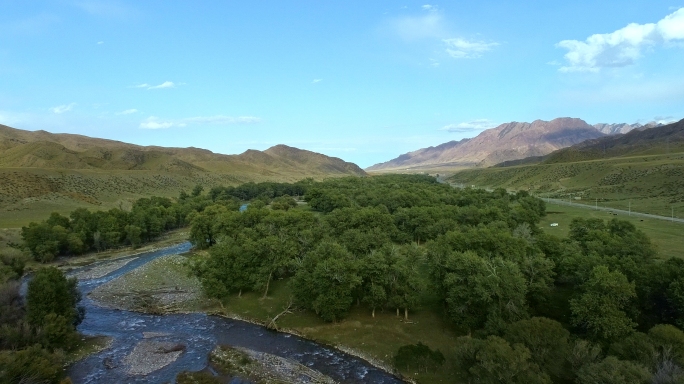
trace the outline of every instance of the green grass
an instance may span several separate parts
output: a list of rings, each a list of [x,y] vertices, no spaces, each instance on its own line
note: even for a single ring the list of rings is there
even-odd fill
[[[409,313],[409,321],[404,321],[402,317],[397,317],[395,311],[376,311],[376,317],[372,318],[370,309],[363,305],[354,305],[348,316],[343,320],[336,323],[326,323],[311,311],[299,310],[280,318],[277,325],[280,329],[291,330],[308,338],[334,346],[350,348],[360,353],[369,360],[380,362],[383,366],[391,367],[393,356],[401,346],[421,342],[450,356],[459,336],[441,315],[441,307],[433,300],[427,299],[428,304]],[[286,279],[274,282],[268,298],[262,299],[260,293],[250,292],[238,297],[234,295],[224,301],[224,313],[259,322],[266,323],[273,317],[287,307],[291,294]],[[423,383],[450,383],[450,366],[446,365],[434,373],[401,372]]]
[[[684,153],[669,153],[615,158],[564,163],[544,164],[498,168],[472,169],[459,172],[452,176],[451,181],[462,185],[493,188],[501,187],[511,190],[526,190],[538,196],[561,198],[580,197],[582,202],[593,203],[598,200],[599,204],[613,208],[626,209],[631,205],[632,211],[669,216],[673,207],[676,216],[684,214]]]
[[[673,257],[684,258],[684,236],[681,235],[684,230],[684,223],[670,222],[665,220],[635,217],[624,214],[613,215],[608,212],[586,208],[568,206],[551,203],[547,203],[547,215],[540,221],[540,227],[546,232],[562,237],[566,237],[569,233],[569,225],[573,218],[579,217],[586,218],[599,218],[605,220],[609,220],[614,218],[629,221],[646,234],[657,247],[659,257],[664,259]],[[550,227],[550,223],[558,223],[559,227]]]

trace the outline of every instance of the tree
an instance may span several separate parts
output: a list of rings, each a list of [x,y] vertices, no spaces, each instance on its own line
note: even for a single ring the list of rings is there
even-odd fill
[[[471,252],[452,252],[445,260],[443,286],[445,299],[450,317],[457,325],[470,330],[474,330],[486,326],[492,330],[502,329],[505,324],[519,320],[527,316],[525,296],[527,292],[525,280],[515,263],[498,258],[490,259],[485,259]]]
[[[27,311],[26,316],[28,323],[35,327],[41,327],[47,315],[52,314],[63,317],[67,322],[73,326],[77,325],[82,319],[83,315],[77,305],[81,298],[77,286],[77,281],[75,278],[67,279],[61,271],[54,267],[40,268],[32,278],[28,285],[26,304]]]
[[[629,282],[623,274],[617,271],[612,272],[605,266],[597,266],[592,271],[591,277],[582,287],[584,292],[579,298],[570,300],[570,306],[572,313],[572,323],[585,331],[596,340],[610,341],[626,336],[633,332],[636,325],[628,316],[625,310],[636,296],[634,284]]]
[[[0,382],[5,383],[51,383],[55,384],[60,383],[65,374],[63,367],[65,359],[62,355],[49,352],[43,349],[38,344],[33,346],[19,351],[4,351],[0,352]]]
[[[314,310],[324,321],[337,321],[346,315],[354,300],[353,292],[362,282],[355,259],[349,252],[337,243],[327,241],[322,243],[313,251],[306,256],[290,283],[295,299],[302,307]]]
[[[433,350],[420,342],[414,345],[405,345],[399,348],[394,358],[395,367],[400,368],[405,368],[407,371],[414,367],[419,370],[424,369],[426,373],[430,368],[435,369],[444,364],[445,360],[444,355],[438,350]]]
[[[196,184],[191,193],[192,197],[195,197],[200,196],[204,189],[204,188],[202,185],[198,184]]]
[[[628,361],[620,360],[613,356],[609,356],[600,362],[584,365],[577,373],[576,383],[581,384],[644,384],[649,383],[652,376],[646,368],[640,364]]]
[[[506,330],[504,338],[512,344],[520,343],[529,349],[533,361],[537,363],[543,371],[547,373],[556,380],[562,380],[566,372],[566,360],[570,351],[570,346],[568,340],[570,336],[570,332],[563,328],[561,324],[556,321],[547,318],[539,317],[523,320],[510,324]]]
[[[461,370],[461,374],[470,382],[488,383],[518,383],[522,384],[535,383],[551,383],[549,376],[541,371],[532,358],[530,351],[520,343],[511,345],[505,340],[496,336],[489,336],[486,340],[477,339],[466,336],[458,338],[457,351],[457,363]]]

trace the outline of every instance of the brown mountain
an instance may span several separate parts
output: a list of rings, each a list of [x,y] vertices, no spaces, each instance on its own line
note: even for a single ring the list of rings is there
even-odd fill
[[[397,158],[384,163],[373,165],[365,170],[370,171],[387,171],[405,169],[423,169],[439,167],[462,168],[493,165],[504,161],[520,159],[532,156],[541,156],[562,148],[587,140],[605,136],[601,132],[581,119],[573,118],[558,118],[550,121],[537,120],[531,123],[511,122],[483,131],[475,138],[449,142],[438,146],[422,149],[402,155]]]

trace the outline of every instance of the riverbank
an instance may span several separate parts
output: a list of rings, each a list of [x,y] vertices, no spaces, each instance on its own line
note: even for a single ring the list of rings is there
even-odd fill
[[[448,355],[452,351],[457,336],[433,308],[421,308],[410,314],[408,322],[393,312],[377,312],[375,318],[362,306],[354,307],[346,320],[335,323],[326,323],[313,313],[296,309],[291,313],[280,317],[276,324],[279,331],[289,333],[324,344],[358,357],[387,372],[398,373],[424,383],[451,383],[449,363],[434,372],[397,372],[393,367],[393,356],[401,346],[421,342]],[[222,302],[205,297],[198,279],[192,275],[186,254],[162,257],[97,288],[90,297],[108,307],[151,313],[203,312],[265,326],[279,313],[287,307],[291,295],[286,280],[274,281],[270,295],[262,300],[260,293],[246,292],[240,297],[234,296]]]

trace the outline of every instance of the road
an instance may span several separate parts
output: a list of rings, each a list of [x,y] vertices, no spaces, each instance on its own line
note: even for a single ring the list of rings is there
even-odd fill
[[[598,207],[586,204],[583,204],[565,201],[565,200],[546,198],[541,198],[548,203],[570,206],[588,209],[606,211],[621,214],[629,215],[633,217],[642,217],[646,218],[657,219],[674,222],[684,223],[684,219],[675,217],[674,218],[670,217],[651,214],[646,213],[642,213],[631,211],[599,206]]]

